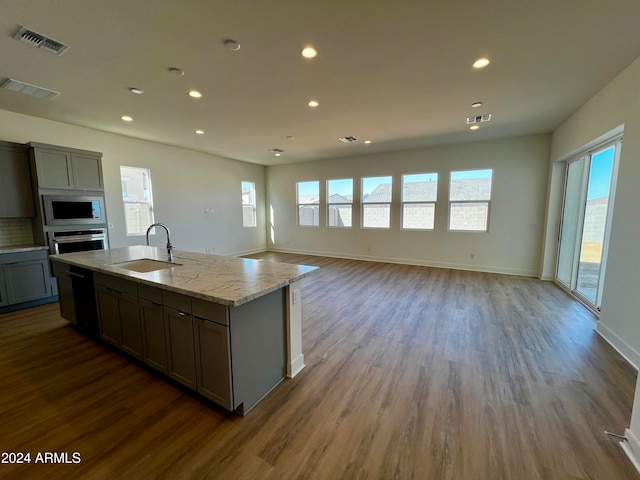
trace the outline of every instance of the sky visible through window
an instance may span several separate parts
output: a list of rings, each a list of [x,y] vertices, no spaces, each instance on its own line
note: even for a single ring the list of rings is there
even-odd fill
[[[329,180],[329,190],[328,195],[339,195],[347,197],[351,197],[353,193],[353,179],[339,179],[337,180]]]
[[[615,145],[596,153],[592,156],[589,177],[588,200],[609,196],[610,189],[615,149]]]

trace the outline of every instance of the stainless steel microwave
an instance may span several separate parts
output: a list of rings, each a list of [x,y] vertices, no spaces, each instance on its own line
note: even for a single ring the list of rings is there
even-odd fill
[[[57,195],[43,195],[43,205],[46,225],[54,226],[60,225],[105,224],[106,220],[103,197],[89,196]]]

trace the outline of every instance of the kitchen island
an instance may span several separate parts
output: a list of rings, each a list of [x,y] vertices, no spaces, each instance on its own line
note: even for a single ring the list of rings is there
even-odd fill
[[[286,376],[292,379],[304,366],[301,337],[301,303],[300,280],[318,267],[269,262],[259,260],[175,251],[173,262],[168,262],[166,249],[144,246],[133,246],[113,249],[71,253],[50,256],[58,282],[61,315],[89,333],[94,332],[103,340],[229,410],[245,414]]]

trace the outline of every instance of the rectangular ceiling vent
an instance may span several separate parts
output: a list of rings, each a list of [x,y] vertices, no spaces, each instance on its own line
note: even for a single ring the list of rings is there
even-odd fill
[[[14,37],[16,39],[37,48],[40,48],[48,52],[56,55],[60,55],[66,51],[69,47],[69,46],[44,35],[28,29],[22,26]]]
[[[346,137],[341,137],[337,138],[342,142],[345,143],[349,143],[357,141],[357,138],[353,136],[344,136]]]
[[[0,88],[36,97],[41,99],[50,100],[59,95],[59,92],[40,87],[9,78],[2,84]]]
[[[491,119],[492,114],[487,114],[467,117],[467,125],[468,125],[490,121]]]

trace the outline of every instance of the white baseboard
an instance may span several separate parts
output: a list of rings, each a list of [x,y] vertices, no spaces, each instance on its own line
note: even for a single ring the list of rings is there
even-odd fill
[[[300,355],[291,361],[291,365],[289,366],[290,370],[290,372],[288,375],[289,378],[293,378],[305,367],[304,360],[304,356],[305,355],[301,354]]]
[[[627,441],[620,442],[621,447],[628,457],[638,472],[640,473],[640,442],[633,432],[629,429],[625,429],[625,434]]]
[[[259,253],[267,251],[267,247],[262,247],[264,248],[253,249],[241,251],[234,252],[226,254],[224,255],[227,256],[234,256],[236,257],[248,255]]]
[[[473,271],[488,273],[494,273],[510,275],[533,277],[538,277],[538,271],[533,271],[483,265],[442,262],[426,261],[394,257],[385,257],[351,254],[347,255],[339,253],[296,249],[287,249],[268,247],[267,251],[282,253],[287,253],[346,259],[398,264],[411,265],[460,270]]]
[[[631,365],[637,370],[640,363],[640,354],[625,341],[602,322],[598,321],[596,329],[596,332],[616,350]]]

